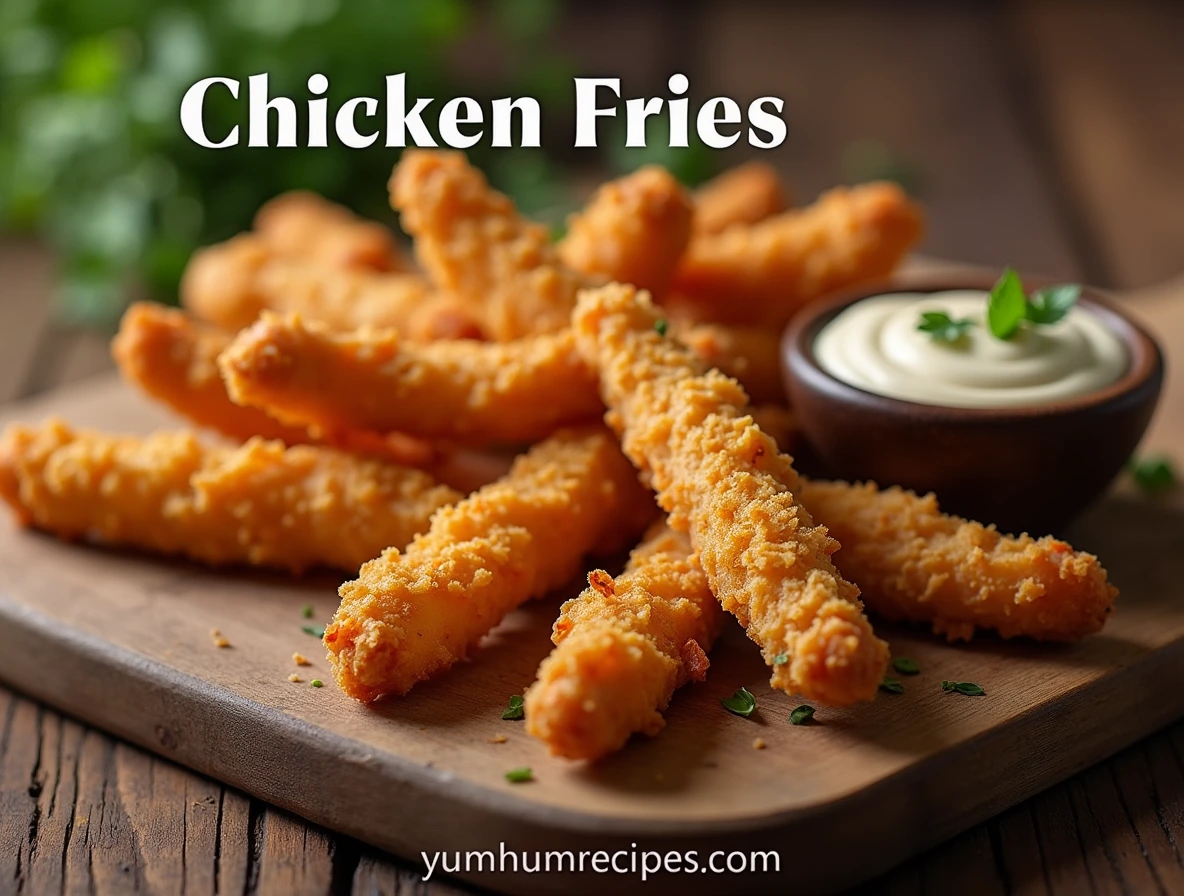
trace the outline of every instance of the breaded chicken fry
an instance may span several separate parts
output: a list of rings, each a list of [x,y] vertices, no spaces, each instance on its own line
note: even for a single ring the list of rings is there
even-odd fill
[[[442,341],[420,345],[406,343],[393,331],[362,330],[340,335],[294,316],[267,315],[238,336],[218,362],[233,400],[260,408],[289,423],[337,429],[396,430],[424,438],[508,443],[525,442],[544,437],[562,426],[596,419],[603,411],[594,376],[575,348],[571,330],[503,343]]]
[[[922,497],[895,487],[881,491],[872,484],[854,485],[840,482],[802,481],[797,494],[804,505],[843,544],[834,561],[842,573],[858,584],[871,611],[886,618],[931,623],[934,631],[952,640],[970,639],[976,627],[993,630],[1006,637],[1027,636],[1041,640],[1073,641],[1102,629],[1117,593],[1096,557],[1055,538],[1005,537],[993,528],[942,513],[933,494]]]
[[[421,467],[437,455],[430,444],[397,432],[377,433],[324,425],[313,435],[306,425],[288,426],[259,409],[234,404],[227,392],[216,363],[218,356],[229,346],[232,336],[225,331],[194,322],[182,312],[152,303],[137,303],[130,306],[112,343],[112,353],[124,378],[191,421],[239,441],[257,436],[290,444],[319,443],[380,458],[392,463]]]
[[[695,234],[712,234],[721,232],[734,225],[754,224],[789,208],[789,195],[776,169],[765,163],[753,161],[736,166],[723,172],[697,189],[693,196],[695,206],[693,226]]]
[[[271,251],[278,255],[318,262],[336,268],[360,268],[381,271],[407,270],[407,261],[400,252],[392,232],[381,224],[359,218],[348,209],[312,192],[298,190],[281,194],[263,205],[255,215],[254,232]]]
[[[338,268],[305,258],[292,258],[276,255],[254,234],[246,234],[196,252],[187,267],[180,288],[182,304],[198,318],[231,331],[249,326],[265,310],[298,313],[338,329],[352,329],[365,325],[397,327],[413,338],[430,338],[435,311],[429,306],[432,294],[429,284],[416,273],[385,273],[361,269]]]
[[[838,575],[829,557],[839,546],[793,497],[799,481],[788,456],[744,414],[748,398],[735,381],[714,370],[704,374],[688,349],[654,330],[658,314],[646,295],[620,283],[582,293],[573,320],[579,349],[598,369],[610,424],[622,435],[625,454],[650,477],[673,528],[688,532],[712,590],[721,603],[741,621],[773,669],[772,685],[823,703],[842,705],[874,697],[888,659],[887,645],[876,637],[862,611],[858,589]]]
[[[801,307],[820,296],[890,274],[922,235],[922,214],[897,186],[883,182],[829,191],[811,206],[769,218],[750,226],[735,226],[721,233],[693,238],[672,284],[680,307],[686,307],[694,319],[780,328]]]
[[[153,303],[142,302],[131,305],[123,316],[119,331],[112,343],[112,354],[124,378],[195,423],[240,441],[256,436],[296,444],[312,441],[305,427],[288,427],[258,409],[238,406],[229,399],[216,364],[217,356],[230,344],[230,335],[219,329],[199,324],[189,319],[183,312]]]
[[[286,447],[280,443],[254,439],[237,448],[206,447],[190,433],[160,433],[143,438],[76,432],[61,421],[51,421],[38,428],[11,425],[0,441],[0,496],[12,506],[21,522],[69,539],[89,538],[102,543],[182,556],[213,565],[248,564],[298,571],[322,565],[351,571],[390,545],[404,545],[426,528],[435,510],[460,499],[460,494],[434,481],[428,474],[313,446]]]
[[[603,185],[583,211],[569,217],[567,234],[558,246],[559,257],[569,268],[601,280],[631,283],[660,296],[666,292],[679,260],[686,248],[691,232],[692,204],[688,193],[669,172],[659,166],[646,166],[627,176]]]
[[[362,567],[358,578],[341,586],[341,604],[324,637],[338,684],[347,695],[370,702],[385,694],[406,694],[414,685],[465,658],[483,636],[516,607],[565,583],[578,571],[581,560],[613,527],[628,528],[641,502],[649,500],[612,436],[599,427],[557,434],[518,458],[509,474],[433,517],[429,531],[414,540],[404,554],[393,548]]]
[[[708,665],[706,656],[722,626],[725,614],[708,587],[705,574],[694,560],[688,538],[659,523],[632,553],[624,574],[614,579],[601,569],[588,574],[589,586],[580,596],[563,604],[552,638],[556,647],[540,666],[537,679],[525,694],[526,731],[546,743],[551,753],[571,759],[594,760],[620,749],[635,731],[654,735],[665,725],[661,715],[677,688],[690,681],[702,681]]]
[[[521,218],[510,199],[492,189],[481,172],[469,165],[462,153],[425,150],[407,150],[395,168],[389,183],[392,206],[400,212],[403,229],[414,238],[414,248],[421,265],[436,286],[462,300],[484,323],[490,337],[503,342],[527,335],[554,332],[567,326],[577,291],[584,279],[561,263],[546,228]]]

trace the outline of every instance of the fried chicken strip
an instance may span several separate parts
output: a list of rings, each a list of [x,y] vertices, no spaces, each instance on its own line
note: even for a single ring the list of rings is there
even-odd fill
[[[874,183],[829,191],[810,207],[777,215],[750,226],[734,226],[721,233],[693,238],[673,282],[678,301],[696,320],[781,328],[800,307],[821,296],[890,274],[922,235],[922,214],[895,184]]]
[[[693,229],[696,235],[719,233],[734,225],[754,224],[785,210],[790,204],[788,193],[778,173],[770,164],[753,161],[730,168],[701,186],[694,193],[694,214]]]
[[[182,304],[198,318],[233,332],[252,324],[265,311],[298,313],[338,329],[353,329],[366,324],[400,328],[412,338],[431,338],[438,324],[437,316],[449,303],[434,297],[428,283],[418,274],[334,267],[308,258],[293,258],[277,255],[255,234],[243,234],[228,241],[196,251],[185,271],[180,288]],[[478,324],[471,317],[462,324],[467,330],[481,333]],[[458,312],[454,309],[446,313],[455,316]]]
[[[132,304],[124,314],[118,333],[112,342],[112,354],[124,379],[200,426],[207,427],[241,442],[254,436],[296,444],[312,441],[305,427],[288,427],[258,409],[236,405],[227,394],[216,364],[217,357],[229,345],[231,338],[225,331],[194,322],[182,312],[153,303],[143,302]]]
[[[319,426],[314,436],[307,425],[286,425],[260,409],[238,405],[229,397],[215,361],[233,339],[228,332],[195,322],[182,312],[152,303],[134,303],[125,314],[112,345],[112,354],[125,379],[193,422],[241,442],[256,436],[289,444],[319,443],[376,457],[394,463],[420,467],[436,457],[432,445],[397,432],[378,433],[330,425]]]
[[[254,219],[254,232],[271,251],[282,256],[316,261],[334,268],[359,268],[380,271],[407,270],[407,261],[400,252],[392,231],[380,224],[359,218],[348,209],[310,191],[296,190],[279,195],[261,206]]]
[[[265,315],[259,322],[239,335],[218,361],[233,400],[259,408],[287,423],[339,429],[360,429],[379,432],[396,430],[424,438],[508,443],[527,442],[546,436],[562,426],[596,419],[603,411],[593,374],[575,349],[571,329],[504,343],[445,341],[417,345],[405,342],[393,331],[361,330],[341,335],[293,316]]]
[[[15,511],[19,521],[67,539],[89,538],[101,543],[185,557],[212,565],[247,564],[297,571],[323,566],[352,571],[390,545],[404,545],[428,527],[432,513],[462,496],[424,473],[313,446],[285,447],[282,443],[255,438],[236,448],[203,446],[192,434],[162,432],[144,438],[75,431],[55,419],[39,427],[10,426],[0,440],[0,495]]]
[[[685,250],[691,233],[692,203],[688,193],[669,172],[659,166],[646,166],[623,178],[604,184],[583,211],[570,217],[566,235],[558,246],[559,259],[571,269],[600,280],[631,283],[659,295],[665,294],[680,258]]]
[[[1097,558],[1055,538],[1007,537],[991,527],[942,513],[933,494],[921,497],[899,488],[877,489],[874,485],[802,480],[797,493],[804,506],[843,544],[834,561],[842,573],[858,584],[871,611],[888,619],[926,622],[950,640],[971,639],[976,628],[993,630],[1005,637],[1023,636],[1052,641],[1074,641],[1102,629],[1117,593]]]
[[[414,239],[415,253],[422,267],[438,288],[457,297],[483,322],[490,338],[505,341],[528,335],[554,332],[566,326],[583,278],[561,262],[546,228],[521,217],[508,197],[492,189],[481,172],[468,164],[462,153],[427,150],[407,150],[395,168],[389,184],[392,207],[401,213],[402,226]]]
[[[509,474],[434,516],[429,531],[415,539],[404,553],[392,548],[362,567],[357,579],[340,587],[341,604],[324,638],[338,684],[347,695],[368,702],[387,694],[405,694],[417,683],[464,659],[486,633],[514,608],[565,583],[578,571],[581,560],[613,528],[629,529],[643,504],[653,505],[611,435],[599,427],[559,433],[517,458]]]
[[[689,681],[702,681],[708,665],[706,654],[721,630],[725,614],[708,587],[706,577],[693,557],[688,537],[659,523],[633,552],[623,574],[614,579],[601,569],[588,574],[589,588],[563,605],[552,636],[556,647],[540,666],[536,682],[525,692],[526,731],[546,743],[552,754],[572,759],[594,760],[619,750],[635,731],[655,735],[664,725],[662,714],[676,689]]]
[[[579,350],[597,367],[610,425],[622,435],[624,452],[649,478],[674,529],[688,532],[714,595],[743,624],[773,670],[772,686],[824,703],[840,706],[875,696],[888,659],[887,645],[875,637],[862,609],[857,588],[839,575],[829,557],[839,546],[793,497],[799,483],[789,457],[744,412],[748,399],[737,382],[714,370],[704,374],[689,349],[655,331],[658,314],[646,294],[619,283],[581,294],[573,320]]]

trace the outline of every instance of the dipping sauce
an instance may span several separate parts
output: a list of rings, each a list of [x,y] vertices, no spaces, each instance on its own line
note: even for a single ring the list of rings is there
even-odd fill
[[[931,293],[904,293],[876,296],[851,304],[821,329],[813,348],[820,367],[835,378],[869,392],[923,404],[967,408],[1012,408],[1048,404],[1089,394],[1116,382],[1128,370],[1129,360],[1124,342],[1087,309],[1075,306],[1056,324],[1035,326],[1025,324],[1008,341],[993,337],[985,321],[989,295],[984,291],[966,290]],[[943,311],[953,319],[969,318],[973,323],[955,343],[940,341],[917,329],[923,312]]]

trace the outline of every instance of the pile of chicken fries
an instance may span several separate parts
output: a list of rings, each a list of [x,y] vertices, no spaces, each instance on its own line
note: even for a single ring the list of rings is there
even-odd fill
[[[323,638],[339,689],[362,702],[398,696],[479,652],[480,642],[510,611],[587,573],[588,588],[560,608],[549,653],[524,699],[527,729],[556,755],[591,761],[620,749],[636,731],[655,734],[676,688],[707,675],[711,648],[730,613],[746,630],[770,669],[772,686],[820,705],[843,706],[875,697],[890,657],[870,618],[923,622],[951,640],[969,639],[977,629],[1047,640],[1074,640],[1101,629],[1116,595],[1097,559],[1055,538],[1016,537],[941,512],[935,499],[892,488],[805,479],[792,465],[793,417],[780,384],[779,339],[785,324],[807,303],[893,272],[922,235],[922,213],[894,184],[875,183],[834,190],[796,209],[775,171],[761,164],[741,165],[691,193],[660,167],[647,167],[601,187],[556,242],[547,227],[526,219],[459,153],[415,150],[404,153],[389,182],[390,200],[413,244],[411,255],[388,229],[310,193],[287,193],[260,209],[251,231],[195,254],[182,282],[182,311],[144,302],[128,309],[112,349],[125,380],[201,428],[132,436],[75,430],[61,420],[9,427],[0,441],[0,492],[20,523],[60,536],[178,556],[211,565],[255,565],[291,571],[330,566],[351,575]],[[629,562],[615,578],[596,563],[629,547]]]

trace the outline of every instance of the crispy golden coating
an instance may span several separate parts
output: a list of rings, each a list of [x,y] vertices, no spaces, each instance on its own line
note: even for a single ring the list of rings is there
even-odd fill
[[[425,150],[407,150],[395,168],[390,181],[391,205],[400,212],[403,229],[415,239],[414,249],[421,266],[438,288],[457,297],[484,322],[488,334],[496,340],[505,341],[528,335],[554,332],[566,326],[583,277],[561,263],[546,228],[521,218],[510,199],[491,188],[481,172],[469,165],[462,153]]]
[[[259,409],[235,404],[227,393],[216,360],[231,343],[231,333],[193,321],[182,312],[151,303],[135,303],[126,312],[111,350],[124,379],[200,426],[210,428],[240,442],[256,436],[290,444],[319,443],[380,458],[392,463],[422,466],[437,456],[431,445],[398,432],[378,433],[324,425],[313,435],[306,425],[288,426]]]
[[[395,332],[365,329],[341,335],[295,317],[268,315],[239,335],[218,361],[233,400],[261,408],[284,422],[334,429],[360,429],[379,432],[395,430],[430,439],[515,443],[540,439],[565,425],[597,419],[603,409],[592,372],[575,349],[571,330],[501,343],[445,341],[416,345],[401,340]]]
[[[669,172],[659,166],[646,166],[623,178],[604,184],[583,211],[570,217],[566,235],[558,247],[559,257],[568,267],[599,280],[631,283],[661,296],[666,292],[679,260],[686,248],[691,233],[692,203],[688,193]]]
[[[236,405],[227,394],[216,364],[217,357],[229,345],[231,337],[226,331],[194,322],[182,312],[152,303],[143,302],[131,305],[124,315],[118,333],[112,343],[112,354],[124,378],[193,422],[240,441],[256,436],[296,444],[312,441],[305,428],[286,426],[258,409]]]
[[[298,313],[338,329],[353,329],[366,324],[399,328],[412,338],[430,338],[440,304],[434,301],[429,284],[417,273],[384,273],[366,269],[334,267],[313,259],[286,257],[272,252],[257,235],[245,233],[226,242],[198,250],[191,259],[183,277],[180,289],[183,305],[198,318],[231,331],[248,326],[265,311]]]
[[[698,188],[693,197],[695,206],[693,226],[695,234],[712,234],[721,232],[734,225],[753,224],[786,210],[790,203],[788,192],[776,170],[769,164],[753,161],[730,168]]]
[[[578,571],[581,560],[614,527],[627,527],[637,514],[633,506],[649,500],[612,436],[599,427],[559,433],[518,458],[507,476],[483,488],[461,502],[436,514],[428,531],[414,540],[404,553],[392,548],[362,567],[358,578],[341,586],[341,604],[324,637],[338,684],[347,695],[369,702],[385,694],[405,694],[412,686],[465,658],[483,636],[516,607],[565,583]]]
[[[885,618],[931,623],[934,631],[952,640],[970,639],[977,628],[994,630],[1005,637],[1026,636],[1042,640],[1073,641],[1102,629],[1117,593],[1097,558],[1054,538],[1010,537],[984,525],[942,513],[933,494],[922,497],[895,487],[880,491],[872,484],[852,485],[840,482],[803,481],[797,496],[843,545],[834,558],[840,571],[858,584],[870,609]]]
[[[728,326],[710,323],[689,323],[675,319],[671,323],[675,336],[685,343],[708,367],[715,367],[725,374],[739,381],[754,403],[785,402],[785,390],[782,382],[780,336],[779,329],[763,327]]]
[[[427,527],[432,513],[462,496],[424,473],[313,446],[285,447],[282,443],[253,439],[238,447],[206,447],[190,433],[160,433],[143,438],[76,432],[59,420],[38,427],[10,426],[0,441],[0,494],[24,523],[68,539],[88,538],[102,543],[182,556],[213,565],[248,564],[298,571],[322,565],[351,571],[390,545],[404,545]]]
[[[839,575],[829,557],[839,546],[793,497],[799,481],[788,456],[744,414],[748,398],[735,381],[714,370],[704,374],[688,349],[654,330],[658,314],[646,295],[620,283],[582,293],[573,320],[579,349],[598,369],[609,422],[623,437],[624,452],[649,477],[674,529],[688,532],[712,590],[724,607],[739,618],[773,670],[772,685],[823,703],[841,705],[874,697],[888,659],[887,645],[876,637],[862,611],[858,589]],[[780,654],[789,661],[774,664]]]
[[[810,206],[769,218],[750,226],[734,226],[719,234],[693,238],[672,284],[679,303],[694,319],[780,328],[800,307],[821,296],[890,274],[922,235],[922,214],[897,186],[885,182],[832,190]]]
[[[336,268],[360,268],[381,271],[407,270],[407,261],[401,253],[391,231],[377,222],[361,219],[345,207],[329,201],[314,192],[296,190],[279,195],[263,205],[254,218],[254,232],[271,251],[282,256],[315,261]]]
[[[724,622],[724,613],[708,587],[705,574],[694,559],[688,538],[660,523],[632,553],[624,574],[614,579],[601,569],[589,573],[589,587],[578,597],[563,604],[552,638],[556,647],[540,666],[536,681],[525,694],[526,731],[546,743],[551,753],[571,759],[594,760],[619,750],[635,731],[654,735],[665,725],[661,715],[677,688],[691,680],[701,680],[706,671],[705,658]]]

